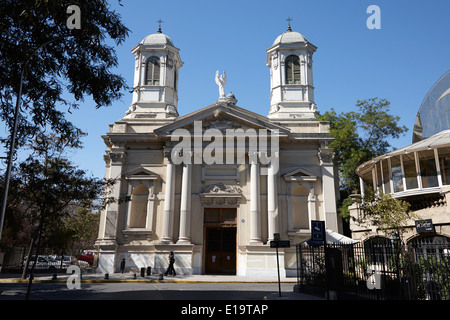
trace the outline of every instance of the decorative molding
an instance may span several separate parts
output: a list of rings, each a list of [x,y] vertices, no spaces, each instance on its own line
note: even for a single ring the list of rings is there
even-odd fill
[[[242,194],[233,194],[229,193],[231,194],[200,194],[201,205],[204,207],[238,207],[242,198]]]
[[[209,185],[202,188],[200,195],[201,204],[205,207],[208,206],[216,207],[217,206],[234,207],[238,207],[242,198],[242,190],[239,186],[231,185],[226,185],[221,182]]]
[[[165,112],[168,114],[174,115],[176,116],[177,115],[177,111],[175,106],[173,105],[168,104],[165,109]]]
[[[142,113],[141,114],[137,114],[136,113],[135,118],[154,118],[158,115],[155,113]]]
[[[131,229],[126,229],[122,230],[122,234],[124,235],[124,240],[128,242],[128,241],[139,240],[144,240],[151,241],[152,235],[152,230],[144,228],[129,228]]]
[[[217,193],[224,194],[242,194],[242,190],[239,186],[231,185],[227,185],[221,182],[213,184],[212,184],[202,187],[201,192],[202,193],[208,193],[219,194]]]
[[[210,129],[217,129],[224,133],[226,129],[236,129],[241,128],[241,127],[231,120],[229,120],[222,118],[217,118],[207,123],[202,127],[204,131]]]

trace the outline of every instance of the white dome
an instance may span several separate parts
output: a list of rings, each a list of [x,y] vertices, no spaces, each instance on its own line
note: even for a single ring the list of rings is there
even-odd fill
[[[171,39],[167,35],[158,32],[158,33],[151,34],[145,37],[141,42],[141,44],[146,45],[168,45],[166,44],[173,46],[173,43]]]
[[[276,38],[273,44],[273,45],[282,44],[301,43],[305,43],[308,41],[307,40],[304,36],[297,32],[292,31],[288,31],[284,33],[283,33]]]

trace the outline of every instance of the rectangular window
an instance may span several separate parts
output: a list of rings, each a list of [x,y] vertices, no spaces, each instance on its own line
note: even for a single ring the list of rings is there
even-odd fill
[[[437,175],[436,164],[434,154],[434,150],[425,150],[418,153],[419,157],[420,173],[421,174],[422,186],[423,188],[438,187],[438,180]]]
[[[450,151],[447,147],[446,149],[439,149],[438,151],[439,159],[439,163],[441,172],[442,180],[443,185],[450,185]]]
[[[208,208],[204,213],[204,222],[214,223],[219,223],[220,221],[220,209],[212,208]]]
[[[391,158],[392,178],[393,182],[394,192],[399,192],[404,191],[402,176],[402,173],[400,159],[396,157],[392,157],[394,158]]]
[[[410,153],[402,155],[403,159],[404,173],[405,174],[406,186],[407,190],[415,189],[418,188],[417,172],[416,168],[415,161],[414,153]]]

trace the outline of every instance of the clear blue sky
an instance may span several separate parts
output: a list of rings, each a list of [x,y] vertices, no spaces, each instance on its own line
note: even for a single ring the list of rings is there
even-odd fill
[[[123,6],[119,6],[116,0],[110,0],[111,6],[122,15],[123,22],[132,31],[126,41],[117,48],[119,66],[116,71],[124,77],[132,88],[134,68],[134,58],[130,50],[146,36],[157,31],[159,18],[163,20],[162,31],[170,37],[179,49],[184,66],[180,69],[178,112],[183,115],[212,104],[218,99],[218,90],[214,77],[216,70],[226,70],[228,81],[224,91],[235,93],[239,106],[266,116],[269,110],[269,69],[265,64],[267,48],[271,46],[276,37],[287,30],[287,18],[292,17],[292,29],[302,34],[318,48],[315,54],[313,66],[316,104],[321,113],[333,108],[339,112],[355,110],[356,100],[376,97],[388,99],[391,103],[391,113],[401,116],[401,123],[410,129],[406,136],[391,143],[397,148],[410,144],[415,117],[424,97],[432,86],[450,67],[450,1],[446,0],[363,0],[269,1],[265,0],[215,1],[179,0],[165,1],[123,0]],[[75,124],[89,134],[84,140],[85,147],[72,155],[74,161],[81,167],[91,171],[95,176],[104,177],[104,156],[105,146],[101,138],[108,130],[108,125],[123,118],[131,102],[131,93],[125,92],[124,98],[108,108],[95,109],[93,103],[87,100],[69,117]],[[366,21],[370,15],[366,11],[367,7],[373,4],[381,8],[381,30],[371,30],[366,27]]]

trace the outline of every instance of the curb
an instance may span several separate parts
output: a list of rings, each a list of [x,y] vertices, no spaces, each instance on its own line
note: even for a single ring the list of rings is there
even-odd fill
[[[278,281],[265,281],[263,280],[259,281],[255,281],[221,280],[170,280],[136,279],[82,279],[80,283],[278,283]],[[59,279],[55,280],[47,279],[34,279],[32,283],[66,283],[68,279]],[[21,279],[0,279],[0,283],[29,283],[28,279],[23,280]],[[297,281],[282,281],[279,283],[297,283]]]

